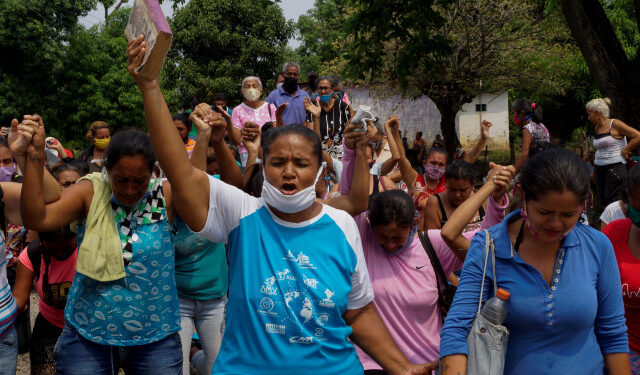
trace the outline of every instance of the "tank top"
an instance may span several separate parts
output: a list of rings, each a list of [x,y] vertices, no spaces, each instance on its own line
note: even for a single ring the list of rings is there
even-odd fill
[[[466,232],[475,230],[480,228],[482,222],[484,218],[485,214],[484,208],[481,205],[479,209],[479,215],[473,218],[466,226],[463,230],[463,233]],[[441,213],[441,227],[439,228],[443,228],[448,219],[442,200],[439,193],[434,195],[437,199]]]
[[[626,164],[626,160],[622,156],[621,152],[624,147],[626,147],[627,143],[626,137],[619,139],[614,138],[611,134],[611,128],[614,120],[612,119],[609,126],[608,132],[596,135],[593,142],[594,147],[596,150],[594,164],[600,166],[621,163]]]
[[[540,123],[531,122],[523,127],[531,134],[532,139],[531,140],[530,147],[534,145],[535,143],[540,142],[550,142],[550,136],[549,132],[544,124]]]

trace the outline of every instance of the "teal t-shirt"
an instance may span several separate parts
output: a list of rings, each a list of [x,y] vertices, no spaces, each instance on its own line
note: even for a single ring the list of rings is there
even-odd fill
[[[228,267],[225,248],[224,244],[216,243],[207,240],[203,237],[190,231],[188,227],[180,217],[175,217],[172,230],[175,253],[175,277],[179,296],[199,300],[205,300],[222,297],[227,293],[228,285]]]

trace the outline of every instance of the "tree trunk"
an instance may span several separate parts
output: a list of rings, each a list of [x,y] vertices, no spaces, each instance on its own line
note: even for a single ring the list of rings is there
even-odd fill
[[[611,116],[622,120],[628,124],[637,128],[640,127],[640,75],[640,59],[636,58],[633,62],[628,59],[599,0],[562,0],[564,14],[573,37],[576,41],[589,67],[590,72],[603,96],[612,99]],[[638,5],[638,0],[634,4]]]
[[[452,103],[446,96],[445,100],[440,101],[440,100],[434,101],[441,115],[441,121],[440,126],[449,161],[453,160],[454,153],[459,144],[459,140],[456,131],[456,121],[457,108],[462,107],[456,103]]]

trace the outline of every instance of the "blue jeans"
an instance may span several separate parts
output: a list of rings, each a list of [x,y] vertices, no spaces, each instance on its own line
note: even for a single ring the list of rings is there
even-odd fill
[[[0,375],[15,375],[17,366],[18,348],[17,335],[15,327],[12,325],[8,332],[4,336],[0,338]]]
[[[134,346],[108,346],[95,343],[82,337],[73,326],[66,322],[63,331],[59,338],[54,351],[57,373],[61,375],[72,374],[85,375],[117,375],[120,367],[128,374],[155,375],[182,375],[182,359],[179,333],[174,333],[159,341],[144,345]]]
[[[204,356],[200,355],[190,363],[202,374],[208,375],[212,372],[213,365],[220,349],[222,339],[224,319],[224,313],[227,300],[226,296],[219,298],[207,300],[196,300],[179,296],[181,319],[181,327],[180,336],[182,343],[183,365],[183,374],[189,374],[189,357],[194,326],[196,330],[202,346]]]

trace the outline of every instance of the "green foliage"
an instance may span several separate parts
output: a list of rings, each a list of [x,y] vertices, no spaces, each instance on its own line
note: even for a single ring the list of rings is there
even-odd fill
[[[632,60],[636,58],[638,50],[640,46],[640,34],[634,7],[634,0],[617,0],[615,1],[602,1],[606,13],[613,26],[617,36],[628,58]]]
[[[98,25],[88,29],[78,28],[71,38],[65,51],[64,68],[58,78],[61,83],[60,92],[59,118],[65,125],[59,132],[64,139],[80,139],[86,132],[90,123],[97,120],[105,121],[115,130],[132,127],[146,129],[142,98],[136,85],[125,69],[127,61],[126,49],[127,41],[123,33],[131,9],[121,9],[112,14],[108,26]],[[166,91],[165,96],[170,103],[173,96],[170,91]]]
[[[335,66],[337,62],[342,58],[346,51],[345,41],[352,39],[350,35],[345,35],[343,28],[347,16],[353,9],[345,7],[344,2],[333,0],[316,0],[313,7],[304,15],[300,16],[297,22],[297,38],[301,43],[296,51],[303,73],[314,71],[319,74],[338,74],[342,67]]]
[[[0,122],[5,125],[13,118],[28,113],[39,113],[46,117],[55,117],[56,101],[59,87],[53,78],[60,71],[64,45],[76,28],[78,17],[84,15],[95,6],[95,1],[47,0],[5,0],[0,3],[0,50],[3,56],[0,60]]]
[[[84,137],[91,122],[98,120],[107,122],[113,130],[131,127],[146,128],[141,96],[134,82],[126,71],[127,56],[125,51],[127,42],[123,32],[128,19],[129,9],[121,9],[110,14],[110,23],[106,26],[102,24],[87,29],[77,23],[77,18],[96,6],[96,1],[27,1],[5,1],[0,4],[0,46],[8,52],[0,61],[0,121],[6,126],[12,118],[37,112],[43,116],[48,134],[59,138],[75,149],[82,148]],[[166,91],[167,101],[175,100],[174,92]]]
[[[211,100],[211,96],[218,92],[224,93],[231,102],[241,100],[240,85],[243,78],[252,75],[260,77],[266,92],[270,87],[274,87],[277,73],[281,68],[287,51],[286,45],[293,32],[293,24],[285,19],[281,9],[275,1],[261,0],[193,0],[175,12],[171,25],[175,35],[168,62],[165,66],[168,79],[166,84],[176,89],[180,96],[179,105],[186,107],[194,95],[201,101]]]

